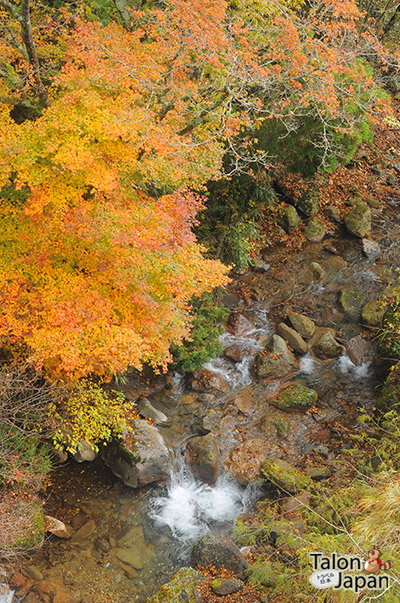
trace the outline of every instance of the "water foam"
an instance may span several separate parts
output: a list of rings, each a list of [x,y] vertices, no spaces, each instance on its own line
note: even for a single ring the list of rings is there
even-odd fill
[[[188,467],[182,462],[176,471],[172,474],[166,491],[159,497],[153,500],[150,516],[160,525],[168,526],[174,537],[189,544],[208,532],[217,524],[222,525],[232,521],[239,515],[248,510],[260,495],[259,489],[252,485],[245,488],[241,487],[235,480],[224,475],[219,478],[214,486],[210,486],[199,481],[195,478]]]
[[[371,361],[365,362],[360,366],[355,365],[348,356],[346,352],[344,352],[337,361],[337,365],[339,369],[342,374],[346,374],[350,372],[355,376],[360,379],[365,379],[371,376],[370,368],[371,364]]]

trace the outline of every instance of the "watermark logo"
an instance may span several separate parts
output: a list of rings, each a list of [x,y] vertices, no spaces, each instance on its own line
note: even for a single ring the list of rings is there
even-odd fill
[[[368,552],[365,558],[358,556],[346,556],[333,553],[329,556],[319,552],[309,553],[311,559],[314,572],[310,577],[310,583],[315,587],[319,589],[332,588],[336,590],[340,589],[349,590],[357,593],[364,589],[375,590],[388,590],[391,585],[391,577],[382,573],[390,569],[394,563],[390,561],[383,562],[380,557],[382,553],[377,549],[373,549]]]

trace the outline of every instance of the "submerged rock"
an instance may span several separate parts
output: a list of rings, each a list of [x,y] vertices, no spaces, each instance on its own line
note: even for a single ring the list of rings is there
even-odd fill
[[[285,376],[299,368],[299,361],[288,348],[284,340],[278,335],[273,335],[272,340],[269,345],[258,353],[255,363],[255,367],[256,375],[260,378],[277,378]]]
[[[210,432],[214,433],[219,431],[221,422],[221,417],[219,413],[214,410],[210,410],[207,414],[203,419],[201,425],[201,430],[206,433]]]
[[[250,566],[245,559],[238,548],[230,538],[219,537],[209,534],[200,539],[193,548],[191,557],[194,567],[199,568],[211,566],[218,570],[224,568],[230,571],[241,579],[245,579],[245,570]]]
[[[282,390],[276,395],[270,398],[270,403],[274,406],[286,411],[295,410],[306,410],[315,404],[318,398],[317,392],[297,382],[293,382]]]
[[[292,494],[295,494],[301,490],[305,489],[310,483],[309,478],[303,474],[295,467],[282,459],[277,458],[273,458],[266,461],[262,464],[261,470],[266,479],[279,488]]]
[[[261,431],[267,434],[271,433],[271,431],[275,432],[277,437],[283,439],[287,437],[289,433],[290,429],[290,425],[289,421],[285,418],[279,415],[273,415],[265,414],[260,420],[260,424],[259,424]]]
[[[268,456],[268,451],[264,443],[258,439],[253,438],[245,441],[240,444],[231,451],[229,456],[224,465],[224,468],[227,474],[233,476],[241,485],[246,485],[256,480],[260,477],[260,467],[262,463]]]
[[[345,312],[350,313],[356,311],[362,304],[365,298],[365,294],[361,291],[349,289],[345,288],[340,294],[339,301],[342,308]]]
[[[115,475],[121,478],[126,485],[136,488],[145,486],[147,484],[164,480],[168,477],[168,467],[170,460],[170,454],[158,429],[153,425],[148,424],[145,420],[136,420],[135,429],[126,434],[122,443],[113,443],[104,448],[101,455],[104,461]]]
[[[191,468],[193,474],[197,479],[210,484],[214,484],[219,474],[219,453],[217,439],[211,432],[205,436],[193,437],[187,444],[187,461]]]
[[[358,204],[345,215],[344,219],[344,223],[348,232],[353,235],[361,238],[370,232],[371,228],[371,221],[372,217],[371,210],[366,204],[361,203]]]

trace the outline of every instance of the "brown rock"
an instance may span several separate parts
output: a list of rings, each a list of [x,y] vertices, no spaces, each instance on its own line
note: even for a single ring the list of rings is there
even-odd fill
[[[347,342],[345,346],[348,355],[353,364],[357,366],[361,366],[367,359],[371,354],[371,343],[360,336],[354,337]]]
[[[72,603],[72,599],[69,593],[62,580],[58,578],[48,578],[37,583],[36,590],[45,601],[46,597],[53,603]]]
[[[90,536],[96,529],[96,525],[93,519],[91,519],[88,521],[72,535],[71,540],[73,542],[81,542]]]
[[[217,439],[211,432],[205,436],[192,438],[187,445],[187,460],[191,467],[193,474],[202,481],[211,484],[215,482],[219,474],[219,453]]]
[[[11,578],[11,586],[17,588],[21,588],[25,586],[27,582],[27,578],[22,574],[19,572],[15,572]]]
[[[224,350],[223,355],[228,358],[234,361],[235,362],[240,362],[243,358],[243,352],[242,348],[238,345],[231,345]]]
[[[281,505],[282,511],[286,514],[292,514],[301,510],[304,506],[308,506],[310,502],[309,496],[307,492],[302,492],[295,496],[287,497],[282,500]]]
[[[254,324],[241,314],[234,314],[232,318],[229,321],[228,329],[234,336],[240,337],[249,333],[254,329]]]
[[[193,390],[203,392],[216,392],[220,394],[226,394],[230,391],[230,387],[226,380],[222,376],[207,369],[197,369],[193,374],[191,386]]]
[[[267,456],[268,452],[265,447],[264,443],[258,439],[250,439],[243,442],[233,449],[230,454],[224,465],[226,473],[233,476],[240,484],[246,485],[260,477],[260,466]]]
[[[73,531],[71,526],[68,526],[61,521],[53,517],[49,516],[44,516],[45,524],[45,530],[60,538],[70,538]]]
[[[308,346],[300,334],[296,331],[282,322],[278,325],[277,329],[277,333],[289,344],[292,349],[300,354],[306,354],[308,350]]]

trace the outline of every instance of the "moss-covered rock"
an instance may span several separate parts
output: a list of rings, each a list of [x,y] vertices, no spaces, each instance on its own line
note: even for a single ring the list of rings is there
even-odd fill
[[[362,308],[361,313],[361,317],[362,323],[368,326],[375,327],[381,327],[382,325],[383,317],[387,308],[386,304],[382,301],[375,301],[367,302]]]
[[[291,234],[296,230],[300,223],[300,218],[295,208],[291,205],[280,209],[278,217],[278,224],[284,229],[286,233]]]
[[[394,360],[400,360],[400,306],[396,304],[391,304],[386,310],[383,317],[382,326],[382,333],[379,339],[378,352],[384,358]]]
[[[362,204],[358,204],[345,215],[344,219],[344,223],[346,228],[349,233],[355,236],[359,237],[363,237],[370,232],[371,228],[371,221],[372,217],[371,210],[366,204],[360,203]]]
[[[310,478],[303,474],[295,467],[282,459],[277,458],[273,458],[264,462],[261,467],[261,471],[267,480],[279,488],[291,494],[294,494],[306,488],[310,483]]]
[[[294,328],[303,338],[308,339],[314,335],[315,331],[315,325],[313,321],[309,318],[301,314],[294,312],[289,312],[288,317]]]
[[[325,208],[325,214],[329,220],[336,223],[340,223],[341,221],[341,217],[339,209],[333,205],[330,205]]]
[[[255,363],[255,371],[257,376],[262,379],[283,377],[295,370],[299,369],[299,361],[288,348],[284,340],[278,335],[273,335],[272,340],[269,345],[258,353]]]
[[[201,481],[211,484],[215,482],[219,473],[219,454],[218,445],[216,437],[213,433],[208,433],[207,435],[195,437],[189,440],[187,447],[187,460],[191,467],[193,474]]]
[[[264,415],[260,420],[260,429],[265,433],[270,434],[271,432],[275,432],[278,438],[284,439],[288,436],[290,429],[290,425],[289,421],[285,418],[281,416],[277,415]]]
[[[342,290],[339,297],[339,301],[342,308],[345,312],[350,312],[355,310],[361,306],[365,298],[364,292],[347,288]]]
[[[318,213],[320,208],[319,204],[320,194],[318,190],[314,190],[314,191],[306,193],[300,198],[297,204],[297,209],[307,217],[309,218],[314,216]]]
[[[305,228],[304,233],[307,239],[311,242],[320,242],[324,238],[325,234],[325,228],[324,224],[321,220],[317,219],[313,219],[307,224]]]
[[[154,595],[146,599],[146,603],[202,603],[202,596],[200,590],[200,586],[204,579],[203,575],[199,572],[192,568],[185,567],[178,570],[170,581],[162,586]]]
[[[334,335],[334,331],[330,329],[322,329],[316,333],[315,337],[311,345],[313,351],[316,356],[323,359],[328,358],[336,358],[340,356],[344,351],[344,347],[336,341]]]
[[[298,382],[293,382],[283,389],[275,396],[270,399],[271,404],[285,411],[298,410],[306,410],[315,404],[318,398],[316,391],[306,387]]]

